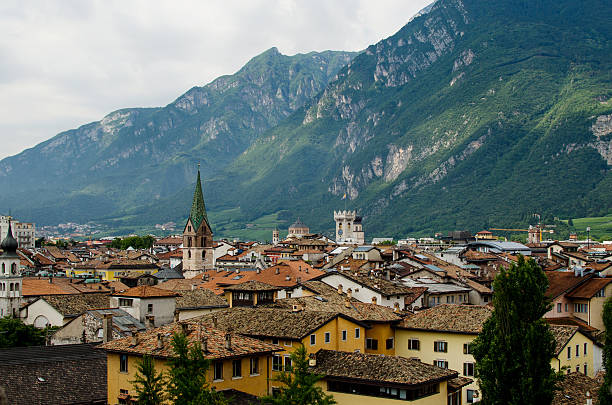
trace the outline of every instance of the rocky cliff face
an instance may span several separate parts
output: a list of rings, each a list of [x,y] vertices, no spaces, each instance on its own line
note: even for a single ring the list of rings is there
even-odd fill
[[[206,86],[193,88],[165,107],[149,109],[127,109],[113,112],[99,121],[62,133],[43,143],[16,156],[0,161],[0,189],[11,190],[12,197],[5,195],[0,196],[0,206],[29,206],[17,195],[31,193],[34,189],[51,199],[59,197],[59,191],[71,194],[82,192],[89,195],[118,193],[120,206],[173,193],[191,183],[196,162],[201,162],[204,170],[211,176],[240,154],[264,131],[276,125],[301,107],[325,87],[341,67],[350,61],[354,54],[349,52],[325,52],[291,56],[281,55],[275,47],[253,59],[236,74],[218,78]]]
[[[196,160],[203,163],[208,211],[224,213],[217,236],[230,221],[237,226],[280,212],[283,218],[303,217],[314,231],[333,229],[330,213],[347,202],[365,216],[366,232],[402,236],[408,233],[480,228],[493,224],[503,227],[525,226],[525,217],[535,211],[551,218],[612,212],[611,177],[612,103],[612,29],[607,18],[612,12],[610,1],[593,0],[590,8],[572,0],[438,0],[394,35],[371,46],[358,55],[323,52],[285,58],[273,49],[254,59],[235,75],[225,76],[204,87],[196,87],[162,109],[133,109],[113,113],[103,120],[60,135],[32,150],[0,162],[0,187],[10,185],[28,197],[49,172],[59,176],[49,184],[55,194],[64,193],[68,205],[60,207],[74,211],[78,208],[107,197],[102,214],[150,224],[153,218],[180,219],[184,213],[176,209],[176,192],[192,180]],[[26,174],[22,182],[14,173]]]
[[[245,176],[245,184],[258,189],[258,205],[263,197],[267,211],[289,209],[303,215],[322,216],[321,227],[330,227],[327,215],[345,194],[365,216],[372,229],[400,233],[412,230],[441,230],[464,226],[480,227],[490,220],[508,224],[521,219],[525,212],[547,212],[557,216],[590,209],[587,202],[564,203],[555,194],[555,189],[566,188],[579,200],[595,185],[609,178],[610,152],[610,79],[605,72],[612,64],[604,49],[612,49],[605,22],[594,11],[576,14],[573,2],[505,0],[494,4],[476,0],[439,0],[391,37],[367,48],[338,73],[338,78],[290,121],[264,134],[266,153],[273,157],[274,164],[259,163],[256,177]],[[229,168],[236,177],[264,151],[263,145],[255,144]],[[314,196],[327,202],[315,207],[294,199],[302,192]],[[276,193],[264,183],[272,177],[275,186],[294,191],[290,199]],[[241,203],[242,210],[264,214],[255,204]],[[579,175],[564,176],[578,167],[584,167]],[[290,167],[300,167],[299,175],[293,176]],[[610,11],[611,5],[598,2],[602,9]],[[595,209],[607,211],[610,204]],[[403,217],[403,226],[395,222]],[[562,45],[557,39],[568,38]]]

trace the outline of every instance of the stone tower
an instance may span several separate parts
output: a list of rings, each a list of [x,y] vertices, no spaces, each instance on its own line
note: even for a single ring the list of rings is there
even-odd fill
[[[212,231],[207,216],[202,190],[199,166],[196,183],[190,215],[185,226],[183,234],[183,274],[185,278],[192,278],[204,271],[214,268],[213,237]]]
[[[17,253],[18,243],[13,236],[10,222],[9,224],[7,234],[0,246],[4,252],[0,258],[0,317],[12,316],[13,317],[19,317],[19,309],[23,300],[22,293],[22,277],[20,269],[20,259]]]
[[[280,241],[279,232],[278,228],[276,226],[272,234],[272,242],[274,246],[278,245],[279,241]]]
[[[345,210],[341,211],[334,211],[334,219],[336,223],[336,243],[341,244],[356,244],[361,245],[365,243],[365,236],[362,227],[362,220],[361,216],[357,216],[356,211],[350,211]]]

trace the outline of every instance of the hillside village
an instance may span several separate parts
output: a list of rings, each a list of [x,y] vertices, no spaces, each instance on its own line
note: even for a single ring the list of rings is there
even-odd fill
[[[336,240],[312,232],[302,219],[296,219],[283,240],[278,229],[272,230],[272,243],[215,240],[207,214],[198,171],[192,206],[182,235],[157,239],[149,249],[111,249],[107,241],[88,241],[66,248],[21,246],[15,238],[10,219],[1,247],[0,316],[18,318],[27,324],[47,330],[45,347],[0,349],[0,358],[8,360],[10,377],[2,382],[10,403],[63,403],[122,404],[135,403],[134,380],[138,360],[145,354],[153,356],[162,371],[172,355],[171,339],[174,332],[183,332],[191,342],[200,342],[207,358],[212,360],[208,381],[219,391],[229,393],[240,403],[257,403],[257,398],[280,389],[273,376],[292,367],[290,355],[301,344],[308,351],[312,371],[324,375],[321,385],[339,404],[360,403],[471,404],[480,399],[471,344],[492,312],[492,282],[500,269],[518,261],[519,255],[531,257],[546,271],[552,308],[545,316],[557,343],[551,367],[567,374],[554,403],[586,403],[586,392],[596,393],[603,371],[603,303],[612,293],[612,244],[587,241],[545,241],[537,227],[529,229],[529,244],[498,240],[489,230],[472,235],[456,231],[441,239],[404,240],[397,243],[381,238],[366,244],[367,226],[356,212],[348,210],[335,211]]]

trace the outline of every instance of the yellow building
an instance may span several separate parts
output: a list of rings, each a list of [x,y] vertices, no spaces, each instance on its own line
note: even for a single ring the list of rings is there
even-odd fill
[[[571,372],[581,373],[594,378],[595,372],[593,361],[594,349],[592,340],[580,331],[578,326],[560,325],[551,325],[550,328],[555,338],[556,342],[555,356],[551,362],[552,368],[556,371],[564,371],[568,374]]]
[[[136,276],[144,274],[154,274],[160,269],[157,265],[141,260],[114,259],[105,261],[97,260],[93,260],[77,264],[66,270],[66,277],[95,277],[107,281],[116,281],[125,275]]]
[[[321,349],[365,352],[365,332],[367,325],[341,313],[312,311],[277,308],[257,308],[235,307],[230,309],[220,311],[198,318],[204,321],[211,322],[217,328],[224,330],[231,329],[235,332],[250,337],[260,339],[267,343],[279,346],[281,350],[272,355],[271,368],[274,373],[291,366],[290,354],[302,343],[309,353],[314,353]],[[282,386],[276,382],[271,382],[273,388]]]
[[[475,372],[475,361],[472,353],[471,344],[480,332],[484,323],[492,313],[492,308],[485,306],[463,305],[451,305],[444,304],[419,312],[412,317],[404,319],[395,329],[396,355],[420,360],[425,363],[457,371],[460,376],[474,379],[470,384],[463,386],[458,403],[464,404],[473,403],[474,399],[479,397],[478,384],[474,378]]]
[[[470,383],[471,379],[459,377],[457,372],[421,362],[417,360],[396,356],[387,356],[350,352],[320,350],[311,357],[310,364],[312,372],[325,376],[318,383],[325,393],[332,395],[339,405],[399,404],[408,401],[412,404],[421,405],[457,405],[462,385]]]
[[[589,325],[600,330],[605,330],[602,316],[604,303],[608,297],[612,296],[612,278],[604,278],[594,277],[581,284],[570,292],[564,295],[569,303],[569,312],[574,316],[584,321]]]
[[[115,340],[99,346],[107,352],[107,387],[109,404],[125,404],[136,395],[131,382],[135,379],[138,362],[146,353],[154,358],[156,370],[166,372],[168,368],[167,360],[173,356],[171,342],[173,334],[181,332],[185,334],[191,343],[200,342],[206,358],[211,359],[213,363],[208,371],[208,380],[213,388],[219,391],[231,389],[258,396],[266,395],[270,392],[271,354],[281,349],[278,347],[259,340],[216,329],[205,323],[192,320],[171,324],[144,332],[138,333],[131,337]]]

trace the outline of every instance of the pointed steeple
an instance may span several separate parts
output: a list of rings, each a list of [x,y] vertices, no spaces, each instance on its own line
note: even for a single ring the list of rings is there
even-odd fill
[[[6,237],[1,243],[0,246],[4,252],[5,256],[16,256],[16,251],[18,247],[18,242],[14,237],[12,231],[11,225],[11,221],[9,219],[9,225]]]
[[[198,169],[196,185],[194,193],[192,205],[189,219],[190,218],[195,229],[193,230],[197,230],[204,219],[208,223],[205,205],[203,195],[201,183],[199,164],[198,165]]]

